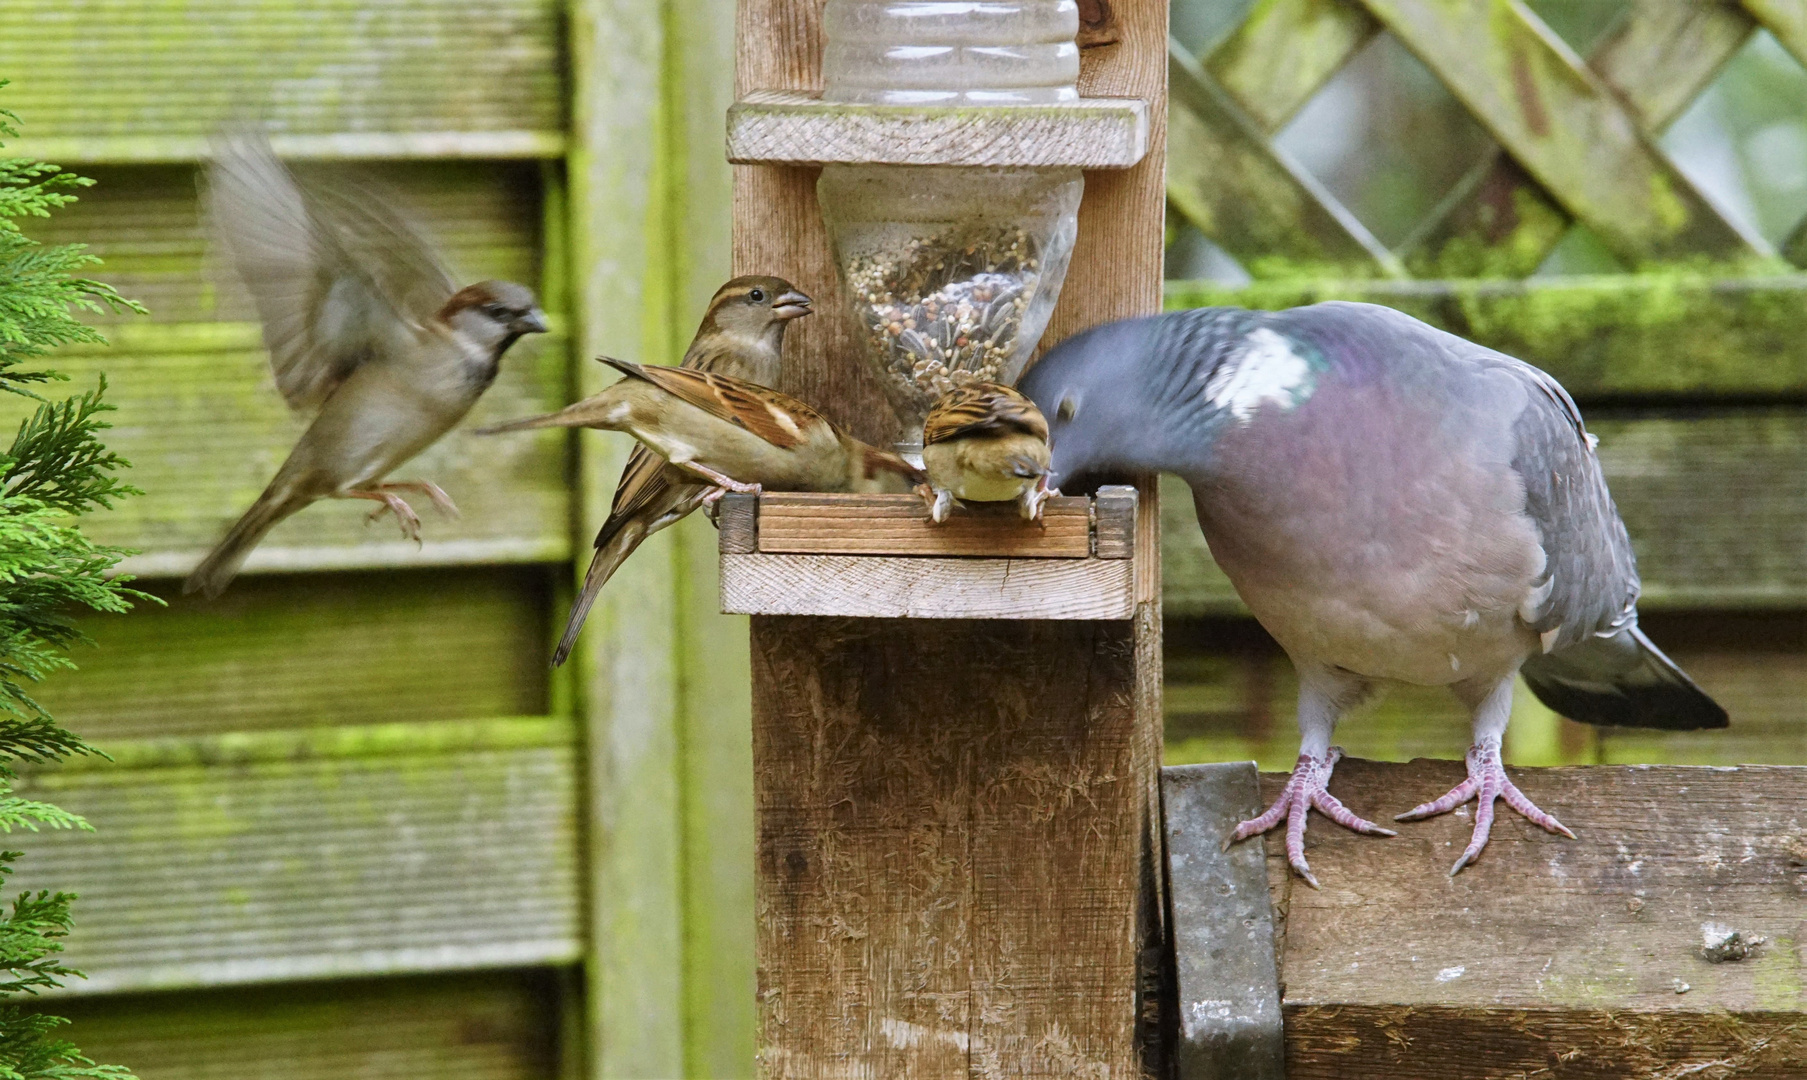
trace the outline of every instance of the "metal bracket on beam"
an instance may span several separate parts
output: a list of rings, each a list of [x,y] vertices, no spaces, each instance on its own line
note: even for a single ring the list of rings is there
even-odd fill
[[[1273,917],[1263,845],[1256,839],[1225,850],[1222,845],[1237,823],[1261,813],[1257,770],[1253,762],[1171,766],[1161,770],[1179,1010],[1178,1077],[1182,1080],[1284,1080],[1283,1039]]]

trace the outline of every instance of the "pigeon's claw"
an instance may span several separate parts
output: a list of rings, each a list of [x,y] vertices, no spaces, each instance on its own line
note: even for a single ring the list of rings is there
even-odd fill
[[[1273,805],[1260,816],[1240,823],[1225,843],[1225,847],[1271,830],[1284,818],[1287,822],[1286,849],[1289,864],[1313,889],[1320,886],[1304,858],[1303,839],[1310,809],[1315,808],[1338,824],[1362,834],[1389,837],[1398,834],[1356,815],[1327,791],[1327,784],[1334,766],[1343,753],[1339,747],[1331,747],[1321,759],[1301,753],[1292,775]]]
[[[1476,860],[1489,839],[1494,817],[1494,801],[1503,798],[1511,808],[1547,831],[1574,839],[1576,835],[1552,815],[1538,808],[1506,775],[1497,743],[1472,745],[1466,756],[1468,777],[1445,795],[1396,816],[1399,821],[1417,820],[1450,811],[1472,799],[1478,799],[1471,841],[1449,872],[1451,877]]]

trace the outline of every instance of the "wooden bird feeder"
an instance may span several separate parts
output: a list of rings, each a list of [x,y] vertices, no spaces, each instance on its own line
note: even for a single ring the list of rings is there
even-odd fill
[[[721,516],[722,609],[752,615],[760,1071],[767,1076],[1132,1075],[1159,1056],[1157,1021],[1164,923],[1158,788],[1161,729],[1158,507],[1152,478],[1123,477],[1136,484],[1051,501],[1042,524],[1019,521],[1013,506],[973,507],[934,527],[917,497],[771,494],[725,500]],[[1114,30],[1080,55],[1077,102],[1008,106],[871,104],[821,101],[822,0],[742,0],[737,13],[737,101],[728,118],[728,155],[735,164],[734,272],[781,274],[819,299],[818,314],[791,329],[783,386],[864,440],[884,445],[906,434],[865,357],[816,196],[823,165],[1061,167],[1086,170],[1071,257],[1042,345],[1102,322],[1160,310],[1167,5],[1159,0],[1126,0],[1103,7]]]

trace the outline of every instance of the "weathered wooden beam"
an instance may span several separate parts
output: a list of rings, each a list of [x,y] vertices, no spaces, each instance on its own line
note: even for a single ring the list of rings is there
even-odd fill
[[[1278,132],[1297,111],[1379,31],[1380,25],[1355,0],[1258,0],[1232,32],[1204,56],[1201,64],[1269,135]]]
[[[1799,403],[1807,393],[1807,277],[1718,278],[1691,274],[1644,274],[1547,281],[1319,282],[1260,282],[1237,290],[1205,282],[1169,282],[1166,301],[1168,309],[1228,305],[1275,310],[1333,299],[1371,302],[1397,308],[1436,326],[1533,363],[1555,375],[1577,398],[1770,399]]]
[[[43,832],[12,882],[19,887],[79,891],[88,917],[69,944],[69,961],[89,974],[62,992],[71,994],[572,962],[581,952],[575,731],[564,719],[525,719],[313,729],[193,738],[109,741],[113,762],[86,758],[24,776],[18,789],[86,816],[100,832]]]
[[[682,758],[676,536],[670,529],[644,543],[602,592],[571,658],[586,738],[587,955],[586,976],[588,1078],[685,1076]],[[668,364],[682,355],[671,325],[681,213],[671,201],[670,121],[666,115],[667,5],[657,0],[579,0],[571,5],[572,153],[568,160],[573,314],[580,356],[610,355]],[[576,512],[570,522],[582,574],[631,444],[618,436],[586,432],[580,438]],[[576,393],[592,395],[612,380],[601,364],[576,364]]]
[[[1742,6],[1758,19],[1797,60],[1807,65],[1807,5],[1800,0],[1742,0]]]
[[[345,132],[272,136],[274,152],[285,158],[331,161],[370,160],[377,161],[466,159],[471,160],[541,159],[554,160],[562,157],[567,145],[562,131],[499,131],[477,132],[451,131]],[[24,138],[8,145],[7,152],[66,165],[128,165],[183,164],[206,160],[211,153],[208,135],[133,134]]]
[[[1540,1075],[1566,1080],[1645,1075],[1796,1076],[1807,1053],[1807,1028],[1801,1024],[1800,911],[1806,883],[1799,808],[1807,801],[1807,769],[1758,766],[1724,769],[1636,766],[1512,770],[1526,795],[1575,830],[1577,841],[1548,835],[1504,810],[1481,860],[1451,880],[1445,872],[1469,839],[1473,819],[1457,813],[1402,827],[1398,838],[1379,840],[1318,824],[1308,834],[1308,855],[1324,888],[1311,890],[1288,874],[1278,835],[1268,837],[1270,878],[1281,923],[1288,1077],[1297,1080],[1372,1075],[1445,1080],[1452,1076]],[[1332,782],[1333,792],[1355,813],[1379,820],[1444,791],[1463,776],[1459,762],[1417,761],[1403,765],[1343,759]],[[1747,956],[1708,945],[1733,929],[1754,946]],[[1264,802],[1276,797],[1285,776],[1264,776]]]
[[[1169,45],[1171,143],[1167,171],[1167,198],[1180,213],[1260,278],[1277,262],[1289,276],[1369,276],[1378,272],[1402,276],[1400,265],[1387,249],[1303,167],[1272,145],[1266,134],[1176,42]]]
[[[722,611],[760,615],[809,615],[891,619],[1082,620],[1123,620],[1135,617],[1134,563],[1126,560],[1042,558],[1025,559],[997,558],[923,559],[835,555],[722,555]]]
[[[1807,529],[1802,528],[1801,507],[1807,504],[1807,413],[1794,409],[1721,411],[1687,418],[1594,416],[1587,425],[1600,439],[1599,455],[1617,506],[1629,529],[1643,582],[1642,609],[1783,609],[1807,606]],[[1197,526],[1188,492],[1178,480],[1169,480],[1164,539],[1168,610],[1174,614],[1236,613],[1244,610],[1209,554]]]
[[[1517,0],[1470,0],[1457,4],[1432,3],[1428,0],[1362,0],[1370,12],[1399,37],[1566,210],[1598,232],[1619,256],[1636,263],[1707,253],[1723,255],[1772,254],[1766,241],[1722,217],[1674,167],[1594,73]]]
[[[541,970],[489,972],[414,978],[349,980],[83,1000],[60,1000],[45,1011],[70,1019],[80,1033],[84,1052],[97,1061],[128,1063],[137,1076],[191,1080],[211,1074],[267,1080],[374,1080],[384,1074],[417,1077],[458,1077],[462,1080],[570,1080],[559,1073],[559,1021],[575,997],[555,973]]]
[[[1533,272],[1567,232],[1573,218],[1508,154],[1497,150],[1475,166],[1438,209],[1400,246],[1415,274],[1422,277],[1522,277]],[[1591,51],[1590,65],[1650,134],[1661,131],[1693,100],[1750,35],[1754,20],[1733,5],[1721,3],[1674,3],[1669,0],[1635,0],[1611,34]]]
[[[1146,977],[1161,936],[1155,777],[1158,748],[1158,576],[1138,580],[1137,619],[1123,622],[853,620],[765,616],[754,619],[754,755],[758,819],[761,1070],[771,1077],[857,1072],[903,1077],[1090,1070],[1129,1074],[1139,1067],[1138,1031],[1157,998]],[[1151,151],[1133,170],[1088,173],[1077,246],[1048,338],[1158,307],[1164,118],[1165,3],[1126,0],[1114,4],[1118,42],[1083,50],[1081,94],[1148,100]],[[802,362],[786,372],[785,385],[864,438],[883,441],[895,424],[856,352],[814,197],[815,174],[809,169],[743,165],[736,178],[735,269],[782,273],[820,300],[819,315],[798,325]],[[820,46],[819,5],[803,0],[750,0],[740,6],[738,80],[743,89],[814,90]],[[1143,515],[1136,566],[1158,572],[1153,515]]]
[[[1084,99],[1069,103],[989,107],[884,105],[825,101],[818,97],[797,92],[755,91],[736,103],[728,112],[728,160],[735,164],[822,165],[836,163],[995,166],[1069,166],[1085,168],[1129,168],[1148,151],[1147,104],[1135,99]]]

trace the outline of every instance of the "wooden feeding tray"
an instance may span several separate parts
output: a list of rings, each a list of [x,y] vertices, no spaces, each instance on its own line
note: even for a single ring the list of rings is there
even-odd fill
[[[729,613],[916,618],[1106,620],[1132,619],[1136,604],[1136,538],[1138,499],[1134,486],[1106,486],[1094,497],[1054,497],[1045,504],[1041,523],[1022,521],[1013,504],[969,504],[938,526],[929,520],[922,500],[914,495],[851,495],[788,493],[726,496],[719,515],[722,611]]]

